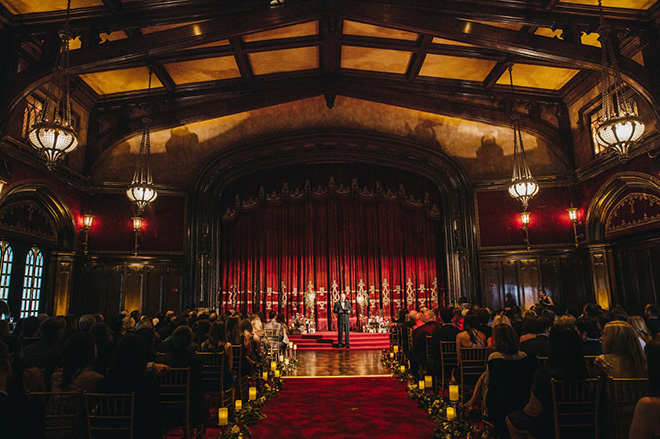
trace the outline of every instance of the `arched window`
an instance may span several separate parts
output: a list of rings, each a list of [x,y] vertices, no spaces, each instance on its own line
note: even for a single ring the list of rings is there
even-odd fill
[[[7,300],[9,295],[9,289],[13,256],[13,252],[11,247],[8,242],[0,241],[0,300]]]
[[[32,246],[26,258],[24,282],[21,306],[21,318],[37,315],[39,311],[39,302],[42,283],[43,265],[43,253],[37,248]]]

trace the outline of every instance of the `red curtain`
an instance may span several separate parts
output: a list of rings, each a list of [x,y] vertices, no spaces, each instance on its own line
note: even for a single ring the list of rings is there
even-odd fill
[[[327,191],[286,194],[286,189],[282,195],[260,196],[262,203],[251,199],[244,203],[236,203],[236,210],[228,209],[221,232],[222,266],[222,308],[265,312],[275,310],[289,319],[296,313],[315,318],[317,330],[335,329],[336,321],[331,308],[344,290],[353,304],[352,328],[359,327],[370,316],[378,316],[390,321],[399,308],[416,309],[422,307],[436,308],[443,295],[438,271],[439,251],[439,216],[437,210],[430,212],[428,204],[397,194],[364,197],[347,191],[335,197]],[[309,293],[315,294],[314,302],[304,300]]]

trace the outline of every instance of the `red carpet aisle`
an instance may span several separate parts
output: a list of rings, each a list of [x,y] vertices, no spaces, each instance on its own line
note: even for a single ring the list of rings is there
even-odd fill
[[[253,439],[270,439],[275,438],[298,439],[349,439],[369,438],[390,439],[406,438],[411,439],[426,439],[432,437],[435,425],[427,416],[425,412],[418,408],[415,401],[407,399],[404,385],[388,377],[327,378],[293,378],[285,379],[283,389],[277,397],[267,403],[264,408],[264,413],[268,417],[252,428]]]

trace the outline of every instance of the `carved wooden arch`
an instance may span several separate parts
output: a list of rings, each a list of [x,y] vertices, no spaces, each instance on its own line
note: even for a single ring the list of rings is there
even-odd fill
[[[287,136],[228,148],[217,156],[201,173],[192,193],[190,216],[191,291],[217,291],[220,265],[218,261],[209,261],[209,267],[203,275],[200,261],[204,254],[211,258],[219,253],[218,245],[222,212],[215,207],[227,186],[234,181],[262,170],[275,168],[285,165],[304,165],[308,163],[342,163],[369,164],[407,171],[431,181],[439,191],[444,238],[443,254],[446,277],[447,300],[456,299],[462,295],[476,299],[478,292],[477,283],[475,226],[471,184],[465,173],[449,156],[439,149],[411,143],[401,138],[361,131],[323,132],[318,131]]]
[[[74,216],[67,204],[53,191],[44,182],[27,180],[17,184],[8,186],[0,196],[0,209],[15,202],[26,201],[30,201],[35,203],[40,208],[49,215],[56,229],[58,250],[63,251],[74,251],[76,231]]]
[[[605,241],[605,228],[608,214],[623,193],[632,189],[655,195],[660,195],[660,180],[648,174],[637,172],[622,172],[614,175],[605,183],[601,187],[592,199],[587,211],[586,220],[586,230],[588,243],[597,243]]]

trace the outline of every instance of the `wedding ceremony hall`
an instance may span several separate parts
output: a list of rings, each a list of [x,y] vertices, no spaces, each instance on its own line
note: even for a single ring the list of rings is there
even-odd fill
[[[660,0],[0,0],[0,438],[188,438],[583,439],[660,439]]]

